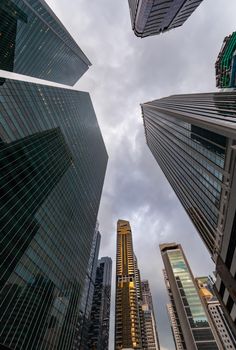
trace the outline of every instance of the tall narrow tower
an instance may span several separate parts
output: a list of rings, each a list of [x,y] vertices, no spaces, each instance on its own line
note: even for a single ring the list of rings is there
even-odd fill
[[[156,324],[152,300],[152,295],[150,289],[148,280],[144,280],[141,282],[142,294],[142,306],[144,322],[144,326],[146,339],[147,349],[150,350],[159,350],[160,348],[159,341],[156,328]]]
[[[168,243],[166,244],[161,244],[160,247],[161,253],[165,267],[165,278],[166,284],[170,298],[171,304],[168,308],[172,325],[173,333],[177,349],[197,350],[204,349],[218,350],[219,349],[212,331],[210,323],[199,296],[196,284],[189,265],[182,249],[181,245],[174,243]],[[177,324],[178,329],[175,328]]]
[[[133,248],[131,228],[129,222],[124,220],[118,220],[117,227],[117,242],[116,265],[116,294],[115,317],[115,350],[118,350],[126,348],[138,349],[142,349],[141,331],[139,310],[138,297],[138,288],[136,284],[136,266]]]
[[[108,350],[109,340],[109,332],[110,310],[111,283],[112,271],[112,261],[110,257],[102,257],[98,262],[97,266],[96,275],[95,286],[92,305],[91,315],[90,326],[89,330],[88,349],[104,350]]]

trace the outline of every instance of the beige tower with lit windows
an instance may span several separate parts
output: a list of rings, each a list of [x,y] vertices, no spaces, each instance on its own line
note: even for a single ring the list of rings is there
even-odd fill
[[[131,228],[129,222],[124,220],[118,220],[117,225],[117,243],[116,266],[116,294],[115,317],[115,350],[125,349],[129,348],[136,349],[142,349],[141,331],[138,301],[135,272],[135,266]]]

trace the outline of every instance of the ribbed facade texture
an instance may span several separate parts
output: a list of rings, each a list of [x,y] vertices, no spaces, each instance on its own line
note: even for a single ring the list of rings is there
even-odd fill
[[[195,10],[200,4],[203,0],[194,0],[196,1],[188,0],[129,0],[129,5],[131,18],[132,28],[137,37],[145,37],[162,33],[175,28],[181,26]]]
[[[208,314],[212,321],[212,324],[218,337],[219,347],[220,349],[225,350],[236,349],[236,340],[231,331],[228,323],[221,306],[220,303],[214,294],[213,285],[212,280],[208,277],[197,277],[196,279],[197,285],[199,289],[199,294],[202,300],[206,310]]]
[[[110,257],[103,257],[99,259],[96,271],[96,276],[94,292],[91,313],[87,344],[88,344],[88,349],[104,350],[108,350],[109,344],[109,331],[110,315],[111,293],[112,264],[112,261]]]
[[[63,84],[74,85],[79,78],[85,73],[91,64],[88,59],[62,24],[49,7],[44,0],[1,0],[0,5],[0,50],[1,54],[0,65],[0,69],[52,81]]]
[[[142,336],[139,309],[140,311],[138,296],[139,291],[137,284],[137,273],[133,247],[131,227],[128,221],[122,220],[118,220],[117,225],[117,242],[116,265],[116,287],[115,310],[115,350],[120,350],[125,348],[142,349]]]
[[[136,255],[134,253],[134,262],[135,280],[136,290],[138,305],[139,321],[140,325],[141,335],[142,349],[145,350],[147,349],[147,345],[146,330],[145,325],[144,314],[142,308],[142,293],[141,276]]]
[[[146,349],[149,350],[158,350],[160,349],[158,336],[156,328],[156,324],[154,312],[152,299],[152,295],[150,289],[148,280],[144,280],[141,282],[142,294],[142,309],[143,313],[144,323],[146,342]]]
[[[216,289],[223,306],[227,309],[232,328],[236,331],[236,208],[236,197],[232,194],[236,193],[236,124],[234,118],[236,114],[236,92],[213,93],[180,95],[171,96],[143,104],[142,108],[147,144],[196,228],[213,258],[216,263],[217,278],[216,283]]]
[[[236,31],[230,35],[224,38],[224,41],[216,62],[215,64],[216,74],[216,86],[219,88],[236,88]]]
[[[87,270],[84,286],[83,292],[80,303],[80,309],[79,313],[80,313],[79,321],[76,327],[76,333],[75,340],[73,346],[73,350],[83,350],[87,349],[89,336],[88,333],[90,324],[90,320],[93,298],[95,285],[96,273],[97,268],[99,251],[101,238],[101,234],[98,230],[98,223],[97,223],[94,234]]]
[[[172,309],[171,312],[171,316],[173,316],[172,326],[177,325],[178,329],[176,333],[174,331],[175,341],[179,349],[183,349],[190,350],[219,350],[207,316],[200,298],[198,292],[192,273],[182,249],[181,245],[173,243],[169,244],[161,244],[160,248],[165,268],[165,278],[168,292],[169,292]],[[175,336],[179,334],[179,339]],[[174,316],[175,312],[177,317]]]
[[[0,88],[0,113],[1,117],[0,134],[0,225],[1,231],[0,308],[0,344],[16,350],[49,349],[72,349],[80,314],[80,305],[91,248],[108,157],[90,98],[88,93],[11,80],[7,79]]]
[[[167,307],[167,311],[171,327],[171,329],[175,345],[176,350],[183,350],[185,347],[184,339],[182,333],[181,328],[179,323],[178,318],[176,311],[176,310],[173,305],[173,301],[172,300],[170,304],[169,302],[166,306]],[[168,290],[169,291],[168,279],[166,279],[166,282]],[[171,293],[169,293],[169,297],[171,297]]]

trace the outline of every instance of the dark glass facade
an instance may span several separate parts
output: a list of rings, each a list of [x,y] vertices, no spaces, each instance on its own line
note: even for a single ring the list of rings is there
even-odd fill
[[[101,236],[98,230],[98,224],[94,233],[94,235],[90,255],[86,276],[84,286],[83,293],[81,298],[80,307],[80,314],[79,321],[77,326],[75,339],[73,347],[73,350],[86,350],[88,347],[88,334],[90,322],[90,317],[92,306],[97,267]]]
[[[95,285],[92,306],[91,314],[89,331],[88,336],[88,349],[104,350],[108,350],[109,342],[109,331],[110,315],[111,293],[112,264],[111,258],[107,257],[102,257],[98,262],[96,273]]]
[[[88,93],[11,80],[7,80],[0,88],[0,139],[1,166],[0,179],[1,186],[0,195],[1,258],[0,301],[0,344],[10,348],[20,350],[43,349],[72,349],[80,314],[79,309],[90,253],[107,162],[107,154],[91,101]]]
[[[218,347],[209,324],[208,318],[201,301],[189,266],[180,245],[172,244],[164,244],[160,246],[166,273],[167,284],[173,309],[178,315],[176,322],[180,329],[178,334],[183,336],[182,345],[184,349],[194,349],[198,350],[207,349],[217,350]]]
[[[145,37],[162,33],[168,30],[173,29],[180,26],[184,23],[200,4],[203,0],[195,0],[194,2],[191,0],[176,0],[172,1],[166,0],[149,1],[145,0],[129,0],[130,13],[131,17],[132,27],[136,36],[141,37]]]
[[[209,250],[213,254],[216,242],[216,232],[219,220],[222,189],[227,179],[226,156],[230,143],[227,136],[219,128],[217,134],[216,122],[222,124],[222,118],[227,123],[232,120],[230,107],[236,110],[235,94],[202,94],[173,96],[141,105],[143,114],[146,137],[148,145],[180,200],[196,227]]]
[[[216,287],[217,295],[224,309],[228,314],[228,319],[236,336],[236,254],[235,224],[236,200],[235,194],[236,188],[236,134],[235,130],[236,102],[236,93],[231,91],[216,93],[211,93],[176,95],[145,103],[142,108],[147,144],[196,228],[211,254],[213,259],[216,263]]]
[[[82,76],[91,64],[88,59],[44,0],[1,0],[0,5],[0,69],[22,74],[63,84],[74,85],[78,79]]]

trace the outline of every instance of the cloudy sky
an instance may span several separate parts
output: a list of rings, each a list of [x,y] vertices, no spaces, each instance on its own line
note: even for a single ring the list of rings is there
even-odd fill
[[[134,247],[138,260],[142,278],[147,278],[150,283],[155,307],[158,330],[162,350],[173,350],[174,347],[164,304],[168,301],[162,276],[162,262],[158,247],[159,243],[176,241],[182,244],[195,275],[206,275],[214,269],[208,254],[199,237],[146,145],[140,109],[140,103],[177,93],[205,92],[215,90],[214,63],[225,36],[235,30],[236,0],[205,0],[183,26],[162,35],[141,39],[134,36],[131,29],[128,4],[128,0],[64,0],[46,0],[50,5],[91,61],[93,65],[75,87],[90,92],[109,155],[109,161],[99,215],[100,228],[102,236],[101,256],[106,255],[113,257],[113,265],[115,269],[116,223],[119,218],[130,221],[133,233]],[[114,316],[114,285],[115,279],[113,274],[113,299],[110,349],[113,350]]]

